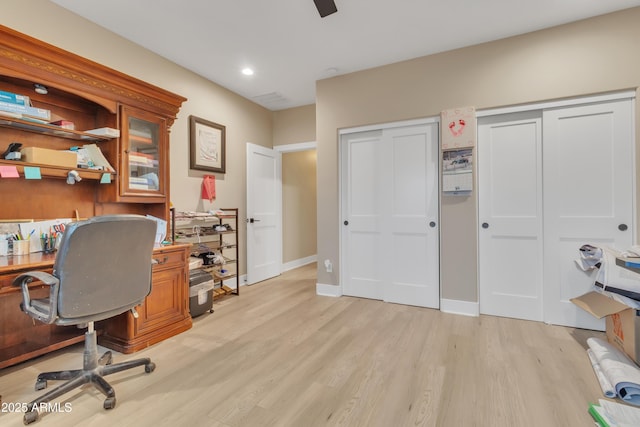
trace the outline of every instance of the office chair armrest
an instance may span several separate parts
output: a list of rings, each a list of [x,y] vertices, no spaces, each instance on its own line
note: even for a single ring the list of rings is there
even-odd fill
[[[59,286],[59,280],[54,276],[48,273],[39,271],[30,271],[17,276],[13,281],[13,286],[21,286],[23,301],[21,305],[24,312],[44,323],[53,324],[57,316],[57,306]],[[37,309],[32,305],[28,285],[35,279],[40,281],[45,285],[50,286],[49,307],[49,312],[47,313]]]

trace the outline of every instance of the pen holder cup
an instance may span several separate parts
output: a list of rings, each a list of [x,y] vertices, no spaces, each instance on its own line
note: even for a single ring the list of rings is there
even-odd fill
[[[16,256],[20,256],[29,255],[30,251],[30,240],[14,240],[13,243],[13,255]]]
[[[56,241],[57,240],[53,237],[47,237],[49,238],[43,237],[45,238],[41,238],[42,252],[46,254],[54,252],[56,249],[55,245]]]

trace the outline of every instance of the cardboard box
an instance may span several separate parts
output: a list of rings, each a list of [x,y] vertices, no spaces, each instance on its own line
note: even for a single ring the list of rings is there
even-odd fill
[[[604,294],[594,291],[572,299],[570,301],[599,319],[605,317],[607,340],[630,357],[635,363],[640,364],[640,311],[632,308],[609,297]]]
[[[75,152],[47,149],[36,147],[27,147],[22,149],[21,150],[22,160],[26,162],[45,165],[49,165],[67,167],[72,169],[77,167],[77,155]]]

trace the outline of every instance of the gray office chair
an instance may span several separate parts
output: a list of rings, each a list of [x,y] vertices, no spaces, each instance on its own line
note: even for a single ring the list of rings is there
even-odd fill
[[[28,404],[23,423],[29,424],[38,420],[40,403],[46,403],[89,382],[106,396],[103,406],[106,410],[114,408],[116,403],[115,392],[102,376],[144,365],[147,374],[155,370],[155,365],[148,357],[112,365],[112,356],[109,350],[99,358],[94,322],[109,318],[129,310],[140,304],[151,291],[152,254],[156,232],[156,224],[153,220],[137,215],[109,215],[72,223],[66,227],[57,254],[52,273],[34,271],[19,275],[12,284],[21,287],[23,299],[21,307],[24,312],[44,323],[62,325],[86,325],[83,369],[42,373],[37,378],[35,389],[40,390],[46,388],[48,380],[69,380]],[[31,299],[28,286],[34,278],[49,287],[49,297],[44,299]]]

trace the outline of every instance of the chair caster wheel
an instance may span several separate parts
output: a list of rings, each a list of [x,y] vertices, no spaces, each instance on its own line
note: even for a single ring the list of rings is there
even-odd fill
[[[47,386],[47,380],[37,380],[35,384],[35,390],[37,391],[45,389]]]
[[[156,367],[155,363],[151,362],[145,365],[145,371],[146,373],[150,373],[154,371]]]
[[[108,410],[113,409],[116,405],[116,398],[114,397],[107,397],[109,398],[105,399],[103,405],[104,409]]]
[[[36,422],[38,419],[38,412],[35,410],[31,410],[33,411],[27,412],[25,413],[23,419],[23,424],[26,425]]]
[[[103,354],[99,360],[99,365],[111,365],[113,359],[111,351],[107,351],[107,352]]]

